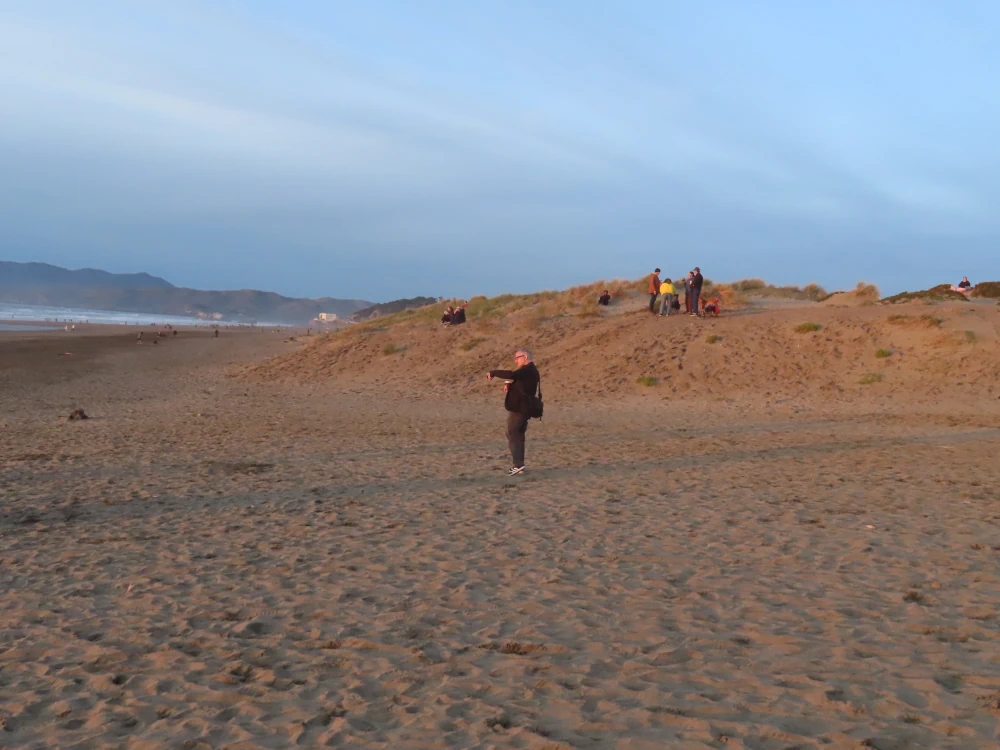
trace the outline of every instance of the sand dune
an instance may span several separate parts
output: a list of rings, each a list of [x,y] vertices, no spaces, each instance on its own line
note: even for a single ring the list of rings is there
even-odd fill
[[[191,331],[158,347],[129,344],[135,333],[0,339],[0,430],[0,746],[44,748],[462,748],[995,748],[1000,708],[997,452],[1000,442],[996,308],[904,305],[845,309],[812,305],[744,312],[715,320],[661,319],[622,306],[604,318],[537,307],[451,329],[417,321],[375,324],[306,343],[268,332],[232,333],[217,340]],[[529,428],[528,474],[508,480],[499,388],[482,377],[523,344],[534,348],[545,382],[547,417]],[[93,417],[81,423],[61,419],[78,406]]]
[[[811,408],[852,407],[859,403],[948,395],[960,409],[977,409],[1000,382],[1000,360],[997,335],[1000,311],[995,307],[897,305],[844,309],[802,304],[694,320],[687,317],[655,318],[633,305],[628,315],[610,314],[598,318],[553,314],[541,316],[531,307],[502,319],[489,319],[453,328],[427,323],[377,324],[356,328],[347,334],[319,340],[306,349],[245,368],[246,378],[272,381],[356,383],[407,391],[422,381],[434,383],[433,391],[471,392],[484,396],[491,392],[481,374],[509,360],[513,348],[527,346],[537,350],[550,399],[567,403],[637,394],[636,378],[653,377],[661,380],[647,395],[738,402],[749,408],[773,404],[780,398],[801,398]],[[812,323],[820,329],[801,333],[799,326]],[[398,350],[386,355],[387,345]]]

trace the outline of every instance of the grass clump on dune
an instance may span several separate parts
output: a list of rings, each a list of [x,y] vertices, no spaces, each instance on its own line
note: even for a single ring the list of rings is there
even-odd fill
[[[920,321],[928,327],[940,327],[943,322],[943,318],[935,317],[928,314],[920,315]]]
[[[399,350],[394,343],[388,343],[383,346],[382,350],[382,354],[388,356],[397,353]]]
[[[729,284],[718,284],[719,289],[728,289],[746,297],[763,297],[781,299],[792,299],[817,301],[827,295],[825,289],[816,283],[809,283],[804,288],[792,285],[780,286],[774,286],[759,278],[749,278],[736,281]]]
[[[705,340],[707,344],[714,344],[722,340],[721,336],[713,334],[708,336]]]
[[[852,293],[858,298],[875,302],[880,299],[880,290],[876,285],[867,283],[863,281],[859,281]]]
[[[977,342],[977,337],[974,331],[968,330],[964,331],[966,342],[973,343]]]
[[[881,348],[875,351],[875,356],[878,358],[886,358],[891,357],[893,353],[890,349]]]
[[[907,291],[882,299],[882,303],[899,303],[917,300],[922,300],[927,302],[968,301],[966,295],[952,290],[949,284],[942,284],[925,290],[911,292]]]
[[[648,387],[656,386],[659,382],[659,378],[651,376],[642,376],[636,379],[637,384]]]
[[[820,324],[813,322],[807,322],[799,325],[794,329],[798,333],[806,333],[813,332],[821,330],[822,326]]]
[[[883,375],[879,373],[868,373],[860,377],[859,384],[863,385],[867,385],[882,382],[883,378]]]
[[[487,340],[482,337],[476,337],[464,342],[460,345],[460,349],[464,351],[470,351],[481,343]]]
[[[909,320],[909,316],[905,314],[893,314],[887,319],[888,323],[897,325],[905,322]]]
[[[1000,299],[1000,282],[996,281],[989,281],[987,282],[981,282],[974,287],[969,295],[972,297],[979,298]]]

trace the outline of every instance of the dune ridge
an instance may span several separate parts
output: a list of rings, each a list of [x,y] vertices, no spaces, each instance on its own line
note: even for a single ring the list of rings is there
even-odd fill
[[[646,390],[655,395],[762,401],[791,397],[821,398],[824,403],[848,404],[860,395],[932,397],[947,392],[962,401],[974,402],[981,390],[992,395],[1000,374],[997,328],[1000,318],[996,307],[893,305],[842,309],[822,304],[775,308],[724,308],[723,316],[693,320],[687,316],[655,317],[643,309],[641,300],[623,301],[622,308],[592,315],[551,299],[539,298],[504,316],[474,318],[464,326],[443,327],[434,321],[413,317],[368,324],[316,340],[301,350],[244,368],[240,377],[285,382],[318,382],[334,378],[339,383],[363,383],[406,390],[421,379],[443,389],[488,393],[477,386],[483,372],[508,361],[514,347],[525,346],[534,349],[548,384],[547,395],[555,399],[594,398],[636,392],[638,378],[656,378],[659,384]],[[796,329],[813,322],[819,329],[802,333]],[[877,383],[861,384],[866,375],[879,375]]]

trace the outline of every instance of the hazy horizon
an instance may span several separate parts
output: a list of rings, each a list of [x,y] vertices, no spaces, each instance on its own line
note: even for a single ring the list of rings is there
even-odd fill
[[[658,266],[673,274],[696,265],[718,282],[758,276],[777,284],[817,282],[831,290],[871,280],[888,293],[949,282],[1000,278],[997,217],[1000,105],[989,94],[1000,60],[989,33],[1000,21],[1000,5],[848,1],[824,8],[777,0],[752,5],[730,2],[704,7],[683,3],[510,2],[490,8],[452,1],[329,5],[306,1],[278,6],[257,0],[208,5],[190,1],[13,1],[0,10],[0,144],[1,254],[8,260],[158,275],[176,285],[201,289],[260,289],[294,297],[360,298],[376,302],[419,295],[466,296],[560,288],[611,277],[636,278]]]

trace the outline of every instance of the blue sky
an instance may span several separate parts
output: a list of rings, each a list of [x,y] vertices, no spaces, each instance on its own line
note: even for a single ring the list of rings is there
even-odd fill
[[[0,258],[153,273],[198,288],[262,288],[296,296],[360,297],[375,300],[427,294],[450,296],[565,287],[602,278],[639,276],[657,266],[676,274],[698,264],[710,279],[761,276],[778,283],[818,282],[835,289],[866,278],[890,292],[960,279],[999,279],[1000,101],[994,94],[1000,61],[992,31],[1000,27],[1000,5],[994,2],[745,0],[592,2],[562,0],[309,2],[252,0],[4,0],[0,16]]]

